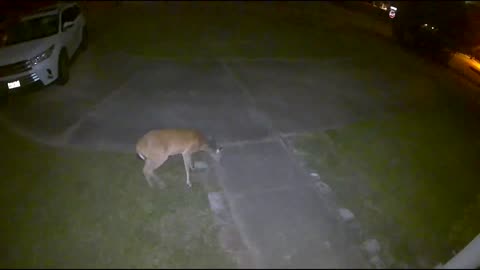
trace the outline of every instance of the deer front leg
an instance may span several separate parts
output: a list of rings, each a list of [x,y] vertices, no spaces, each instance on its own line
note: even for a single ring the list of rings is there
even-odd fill
[[[186,174],[186,183],[189,188],[193,187],[190,181],[189,169],[191,168],[191,157],[190,153],[186,152],[184,152],[183,154],[182,152],[182,157],[183,157]]]

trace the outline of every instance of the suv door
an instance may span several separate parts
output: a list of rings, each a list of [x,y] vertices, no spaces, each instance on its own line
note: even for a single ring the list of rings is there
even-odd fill
[[[61,22],[62,40],[63,44],[67,47],[67,52],[70,58],[78,47],[80,43],[82,37],[80,17],[80,9],[76,4],[67,8],[62,12],[61,17]],[[72,25],[65,27],[64,26],[67,22]]]

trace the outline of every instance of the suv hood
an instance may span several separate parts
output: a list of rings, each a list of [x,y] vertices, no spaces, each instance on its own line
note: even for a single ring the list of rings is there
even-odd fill
[[[3,47],[0,47],[0,66],[6,65],[30,59],[42,53],[55,43],[56,35],[48,37],[34,40]]]

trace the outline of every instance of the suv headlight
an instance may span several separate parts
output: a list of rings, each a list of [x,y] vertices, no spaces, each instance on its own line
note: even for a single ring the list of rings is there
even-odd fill
[[[49,58],[52,54],[54,49],[54,45],[52,45],[46,50],[40,54],[36,56],[31,59],[30,58],[30,62],[32,63],[32,65],[40,64],[39,63]]]

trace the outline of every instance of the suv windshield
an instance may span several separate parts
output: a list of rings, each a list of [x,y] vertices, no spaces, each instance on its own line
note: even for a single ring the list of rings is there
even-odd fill
[[[20,21],[8,27],[5,32],[6,36],[5,44],[6,46],[24,42],[36,39],[47,37],[56,34],[58,31],[58,15],[49,15]]]

